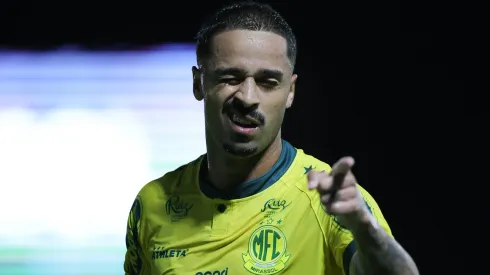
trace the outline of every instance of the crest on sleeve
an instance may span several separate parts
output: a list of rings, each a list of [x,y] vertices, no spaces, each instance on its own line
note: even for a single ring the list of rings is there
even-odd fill
[[[142,260],[140,256],[140,251],[139,236],[141,224],[142,205],[140,197],[137,197],[133,204],[129,215],[127,229],[126,239],[127,253],[129,254],[129,258],[130,264],[132,269],[135,274],[139,274],[141,270],[142,266]]]

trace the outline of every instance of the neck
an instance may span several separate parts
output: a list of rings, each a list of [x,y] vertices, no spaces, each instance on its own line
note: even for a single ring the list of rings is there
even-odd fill
[[[262,152],[254,156],[247,158],[239,158],[232,156],[221,148],[214,148],[214,151],[209,147],[215,147],[210,145],[208,141],[207,148],[208,172],[209,179],[217,189],[225,191],[231,189],[240,184],[257,178],[267,173],[278,160],[281,154],[282,148],[282,142],[280,132],[271,145]]]

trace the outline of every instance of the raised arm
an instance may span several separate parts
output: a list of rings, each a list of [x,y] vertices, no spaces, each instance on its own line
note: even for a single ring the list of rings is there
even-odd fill
[[[315,189],[319,192],[321,201],[331,218],[329,224],[329,243],[338,265],[342,267],[345,274],[364,275],[419,275],[418,269],[410,256],[392,236],[388,226],[374,200],[368,193],[359,186],[351,170],[354,161],[351,157],[346,157],[337,162],[329,173],[313,171],[308,174],[309,189]]]
[[[350,264],[351,275],[381,275],[385,274],[402,275],[414,275],[419,273],[415,263],[411,257],[396,240],[386,233],[386,231],[380,226],[376,220],[371,217],[365,217],[366,222],[351,229],[356,245],[357,250],[352,257]]]

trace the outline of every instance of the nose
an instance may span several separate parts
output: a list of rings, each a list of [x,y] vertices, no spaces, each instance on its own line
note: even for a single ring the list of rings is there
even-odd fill
[[[245,107],[249,108],[259,104],[258,90],[257,87],[255,80],[253,78],[249,77],[250,78],[245,79],[241,84],[238,91],[236,92],[235,96],[244,106]]]

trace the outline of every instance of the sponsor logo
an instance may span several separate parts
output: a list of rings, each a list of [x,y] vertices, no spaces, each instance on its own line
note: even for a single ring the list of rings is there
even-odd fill
[[[190,210],[193,208],[193,204],[190,204],[184,201],[178,196],[173,196],[167,200],[166,205],[166,212],[170,217],[172,222],[177,222],[188,215]]]
[[[223,269],[225,270],[219,271],[220,270],[212,271],[208,271],[198,272],[194,274],[196,275],[228,275],[228,268]]]
[[[165,258],[174,258],[185,257],[190,249],[166,249],[163,247],[155,247],[152,253],[152,259],[155,260]]]
[[[281,200],[273,198],[268,200],[264,203],[263,209],[262,207],[261,212],[272,211],[281,211],[283,210],[291,204],[286,201],[287,200]]]

